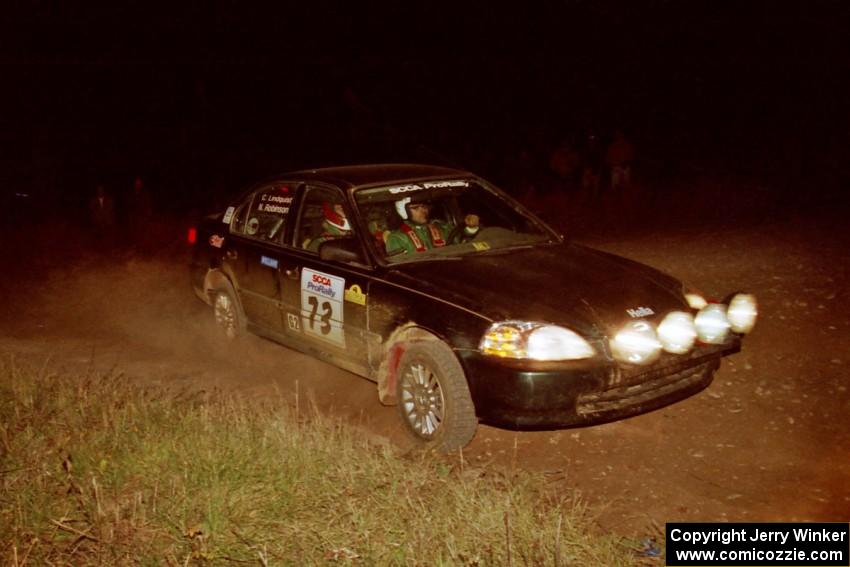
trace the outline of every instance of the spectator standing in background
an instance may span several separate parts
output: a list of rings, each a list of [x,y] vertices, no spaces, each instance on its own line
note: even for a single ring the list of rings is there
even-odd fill
[[[582,164],[582,175],[581,179],[582,189],[586,196],[590,199],[597,197],[600,189],[603,164],[603,151],[600,140],[596,134],[591,132],[587,137],[581,158]]]
[[[112,198],[106,191],[102,184],[98,184],[95,190],[95,194],[90,200],[88,204],[89,210],[89,217],[95,238],[105,245],[111,244],[115,222],[115,217],[114,202]]]
[[[574,187],[574,183],[580,164],[580,158],[578,153],[568,139],[564,139],[551,153],[549,163],[549,169],[557,176],[561,190],[570,190]]]
[[[508,188],[514,197],[520,200],[533,199],[536,195],[539,189],[537,164],[533,154],[527,147],[523,146],[508,160],[508,167],[506,175]]]
[[[631,170],[635,155],[634,145],[630,142],[620,130],[614,132],[613,138],[606,151],[605,158],[605,162],[610,173],[611,185],[612,190],[625,190],[629,188],[631,184]]]
[[[148,239],[148,232],[150,229],[150,223],[153,211],[151,197],[144,185],[142,178],[138,175],[134,180],[132,191],[127,202],[127,225],[130,242],[138,248],[143,248]]]

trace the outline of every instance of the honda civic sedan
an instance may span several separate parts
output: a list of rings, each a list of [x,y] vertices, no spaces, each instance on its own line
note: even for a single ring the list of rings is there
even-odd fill
[[[189,272],[195,293],[212,308],[214,319],[228,338],[249,331],[319,358],[376,383],[381,403],[397,405],[402,424],[423,446],[451,452],[470,442],[479,422],[517,430],[554,429],[603,423],[653,410],[695,394],[709,385],[722,357],[735,353],[758,317],[755,297],[740,291],[717,301],[650,267],[568,241],[493,184],[469,172],[433,166],[396,164],[339,167],[293,172],[254,185],[226,209],[208,217],[189,231],[193,249]]]

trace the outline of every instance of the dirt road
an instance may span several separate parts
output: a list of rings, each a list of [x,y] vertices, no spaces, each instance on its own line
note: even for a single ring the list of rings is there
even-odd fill
[[[549,481],[578,491],[591,505],[601,528],[627,534],[651,533],[668,521],[715,521],[850,520],[850,307],[847,302],[848,242],[840,227],[805,222],[768,224],[746,228],[655,233],[623,240],[585,239],[585,243],[657,266],[719,297],[743,288],[758,294],[762,319],[740,353],[725,360],[712,386],[695,397],[653,413],[602,426],[549,432],[511,432],[482,426],[464,456],[483,467],[515,467],[544,472]],[[131,379],[204,389],[216,388],[259,396],[278,395],[340,415],[377,439],[403,446],[404,436],[394,408],[380,406],[372,383],[262,339],[250,336],[235,347],[224,348],[212,329],[208,310],[189,290],[183,254],[173,252],[142,260],[128,255],[42,255],[28,263],[27,273],[1,285],[8,305],[0,322],[0,354],[39,361],[51,359],[53,368],[115,370]],[[9,256],[15,262],[27,254],[19,250]]]

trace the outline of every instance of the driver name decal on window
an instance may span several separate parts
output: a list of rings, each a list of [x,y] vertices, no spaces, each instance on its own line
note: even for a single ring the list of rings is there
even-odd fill
[[[345,348],[345,339],[343,329],[343,303],[345,284],[345,279],[306,268],[301,271],[301,308],[302,328],[307,334]]]
[[[222,221],[225,225],[230,223],[232,218],[235,211],[235,206],[231,206],[226,209],[224,216],[223,215]]]
[[[293,196],[282,196],[274,194],[269,194],[267,193],[260,196],[260,203],[258,207],[258,211],[269,213],[274,213],[284,215],[288,214],[293,200]]]

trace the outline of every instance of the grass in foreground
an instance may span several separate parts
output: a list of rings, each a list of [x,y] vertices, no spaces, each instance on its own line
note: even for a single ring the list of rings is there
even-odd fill
[[[541,476],[523,473],[511,476],[433,455],[402,457],[389,448],[368,443],[355,429],[313,412],[304,417],[283,401],[251,402],[219,394],[176,395],[141,387],[116,374],[66,375],[49,367],[33,368],[8,357],[0,363],[0,562],[12,565],[155,565],[294,565],[317,564],[386,565],[616,565],[633,563],[633,555],[625,543],[612,537],[591,536],[583,509],[571,496],[547,487]]]

